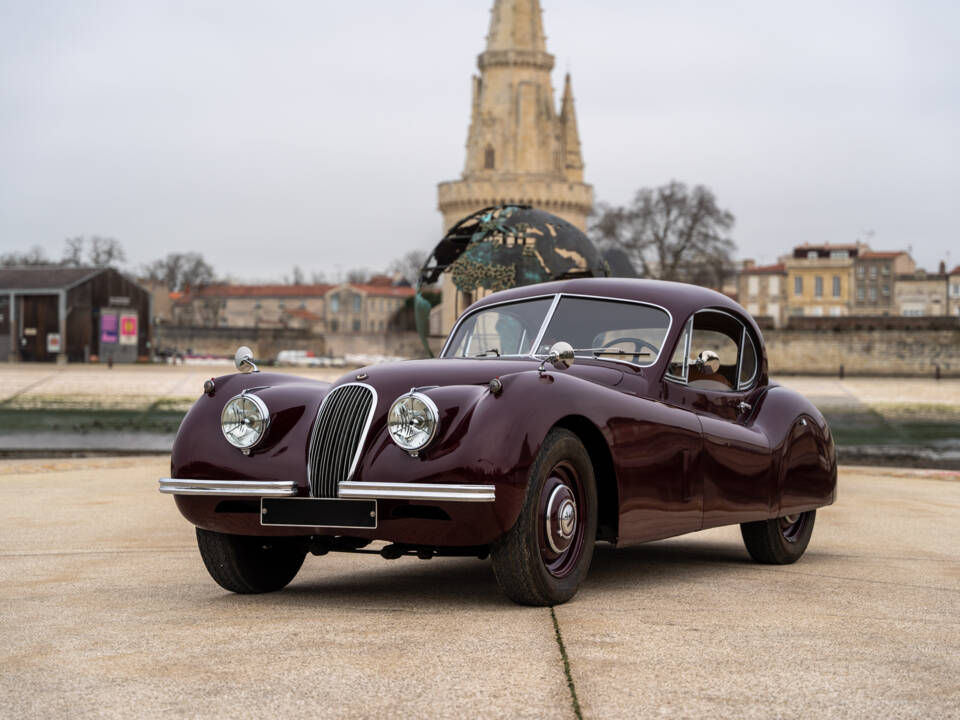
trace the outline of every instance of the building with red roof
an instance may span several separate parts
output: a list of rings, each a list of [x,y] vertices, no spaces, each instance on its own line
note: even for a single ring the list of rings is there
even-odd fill
[[[316,333],[361,332],[384,332],[397,329],[404,323],[399,313],[415,294],[415,290],[408,286],[393,285],[391,278],[378,276],[365,283],[290,285],[257,285],[217,284],[189,290],[173,303],[173,323],[180,326],[254,328],[304,328]]]

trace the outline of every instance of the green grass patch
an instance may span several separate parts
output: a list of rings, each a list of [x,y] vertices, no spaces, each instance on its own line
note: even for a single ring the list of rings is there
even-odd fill
[[[52,432],[87,433],[131,432],[176,433],[186,410],[152,406],[147,409],[69,409],[65,408],[51,409],[24,408],[20,409],[0,408],[0,432],[9,433]]]

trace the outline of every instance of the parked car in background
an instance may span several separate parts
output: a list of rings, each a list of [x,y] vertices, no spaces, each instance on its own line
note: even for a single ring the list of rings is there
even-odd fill
[[[372,366],[350,372],[332,384],[260,372],[242,348],[236,365],[247,372],[213,379],[183,421],[172,452],[171,477],[160,480],[160,491],[174,495],[181,513],[196,526],[200,553],[212,577],[227,590],[244,593],[278,590],[294,579],[308,552],[357,551],[378,540],[382,557],[456,555],[489,557],[500,588],[517,603],[549,606],[570,599],[586,578],[595,542],[640,543],[722,525],[739,524],[748,554],[762,563],[792,563],[804,553],[813,529],[816,509],[835,501],[836,455],[828,424],[809,400],[769,380],[762,334],[747,312],[726,296],[696,286],[644,280],[580,279],[529,286],[492,294],[471,306],[458,321],[438,358]]]

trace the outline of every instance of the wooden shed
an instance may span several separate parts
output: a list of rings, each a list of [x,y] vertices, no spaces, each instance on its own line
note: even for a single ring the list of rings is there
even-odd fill
[[[0,267],[0,356],[13,361],[35,361],[82,362],[97,358],[105,362],[134,362],[148,358],[151,346],[150,332],[151,294],[122,273],[110,268],[43,266]]]

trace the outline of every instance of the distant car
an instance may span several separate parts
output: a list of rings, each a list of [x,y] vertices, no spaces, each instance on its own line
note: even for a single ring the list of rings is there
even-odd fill
[[[469,307],[453,329],[438,359],[400,362],[353,370],[333,384],[256,371],[246,348],[238,352],[237,367],[254,372],[215,378],[184,419],[172,452],[172,478],[160,479],[160,491],[173,494],[181,513],[196,526],[199,549],[210,575],[224,588],[241,594],[278,590],[294,579],[308,552],[361,551],[373,540],[388,541],[378,552],[385,557],[453,555],[489,557],[501,590],[519,604],[550,605],[570,600],[586,576],[596,540],[625,545],[738,523],[748,552],[758,562],[783,564],[799,559],[811,538],[816,509],[834,502],[837,476],[834,443],[824,417],[803,397],[770,381],[761,333],[748,313],[724,295],[691,285],[642,280],[580,279],[523,287],[492,294]]]

